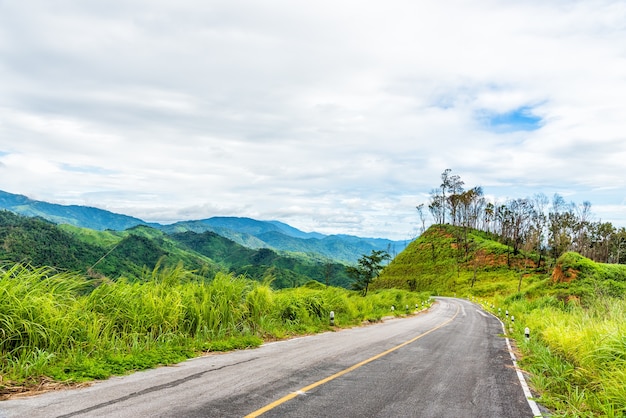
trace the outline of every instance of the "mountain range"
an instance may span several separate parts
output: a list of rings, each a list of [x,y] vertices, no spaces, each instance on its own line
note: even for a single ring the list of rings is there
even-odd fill
[[[30,217],[39,217],[57,224],[65,224],[100,231],[110,230],[115,231],[122,231],[141,225],[149,226],[170,235],[188,232],[203,233],[209,231],[233,241],[238,244],[251,249],[269,248],[274,250],[306,254],[344,263],[355,263],[358,258],[375,250],[384,250],[394,255],[402,251],[409,241],[396,241],[380,238],[365,238],[348,235],[326,235],[315,232],[305,232],[279,221],[264,221],[241,217],[215,217],[199,220],[182,221],[166,225],[147,222],[137,218],[93,207],[76,205],[63,205],[34,200],[22,195],[0,191],[0,208],[18,214]]]

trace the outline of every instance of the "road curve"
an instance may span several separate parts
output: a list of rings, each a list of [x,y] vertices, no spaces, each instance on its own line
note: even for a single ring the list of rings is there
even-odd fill
[[[176,365],[109,379],[86,388],[60,391],[0,402],[0,418],[27,417],[242,417],[246,416],[281,417],[533,417],[517,376],[498,320],[467,300],[439,298],[428,312],[406,318],[389,320],[369,326],[266,344],[257,349],[205,356]]]

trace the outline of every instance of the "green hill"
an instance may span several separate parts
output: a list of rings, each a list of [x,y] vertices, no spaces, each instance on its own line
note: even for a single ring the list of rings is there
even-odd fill
[[[208,231],[201,234],[190,232],[172,234],[171,237],[182,244],[187,248],[215,260],[224,268],[239,275],[240,274],[259,280],[269,276],[274,277],[274,285],[279,288],[292,287],[303,284],[312,279],[335,286],[348,287],[351,281],[345,273],[345,266],[335,262],[318,260],[292,254],[283,254],[267,248],[255,249],[246,248],[215,233]]]
[[[251,250],[213,232],[196,233],[188,232],[169,235],[150,226],[138,225],[124,231],[100,231],[68,225],[56,225],[43,219],[20,216],[7,211],[0,211],[0,262],[22,262],[37,266],[49,266],[64,270],[83,272],[95,277],[143,279],[157,266],[174,266],[178,263],[204,277],[211,278],[219,271],[241,274],[256,280],[273,279],[273,286],[277,288],[299,286],[312,280],[348,288],[350,283],[343,264],[296,254],[281,253],[265,248]]]
[[[591,300],[597,296],[623,297],[626,293],[626,265],[597,263],[574,252],[565,253],[556,260],[546,259],[533,252],[515,251],[513,247],[500,243],[495,235],[480,231],[449,225],[434,225],[393,259],[372,284],[372,288],[396,288],[431,292],[442,295],[506,297],[516,294],[524,295],[531,299],[550,297],[564,301],[575,299]]]
[[[548,280],[543,262],[537,267],[538,257],[520,252],[515,255],[512,248],[495,240],[495,236],[481,231],[469,230],[449,225],[434,225],[417,239],[408,245],[406,249],[395,257],[373,284],[375,288],[402,288],[420,291],[430,291],[438,294],[481,295],[508,294],[542,281]]]
[[[281,222],[275,221],[261,221],[243,217],[214,217],[208,219],[192,221],[182,221],[169,225],[157,226],[161,230],[169,234],[180,233],[189,231],[200,233],[211,231],[230,239],[243,246],[254,249],[267,248],[279,251],[297,252],[312,257],[321,257],[345,263],[355,263],[359,257],[374,250],[385,250],[391,253],[396,253],[403,250],[407,246],[407,241],[395,241],[379,238],[366,238],[347,235],[332,235],[328,236],[313,232],[306,233]]]
[[[620,264],[608,264],[595,262],[574,252],[567,252],[558,259],[552,272],[548,292],[559,299],[567,300],[573,298],[588,300],[597,296],[622,298],[626,293],[626,265]]]
[[[103,253],[100,247],[77,239],[61,230],[52,223],[42,219],[18,216],[7,211],[0,211],[0,260],[7,262],[18,262],[27,263],[38,266],[56,266],[70,270],[84,270],[86,266],[93,264],[101,257]]]

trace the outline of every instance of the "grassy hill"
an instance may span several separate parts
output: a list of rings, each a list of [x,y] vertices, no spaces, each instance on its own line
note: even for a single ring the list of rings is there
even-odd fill
[[[626,296],[626,265],[597,263],[574,252],[567,252],[558,259],[552,272],[549,286],[543,291],[560,299],[566,299],[574,297],[589,300],[595,297],[615,297],[620,298]]]
[[[528,372],[531,384],[541,404],[551,409],[555,416],[626,416],[626,273],[626,265],[597,263],[574,252],[568,252],[553,260],[522,251],[515,252],[513,248],[498,241],[497,237],[483,232],[445,225],[434,225],[413,242],[386,267],[372,284],[371,289],[401,288],[469,298],[501,318],[521,355],[521,366]],[[524,337],[528,328],[530,338]]]
[[[597,263],[576,253],[570,252],[564,254],[556,260],[546,259],[535,253],[520,251],[515,255],[513,248],[497,241],[497,237],[481,231],[471,230],[465,231],[460,227],[448,225],[437,225],[430,228],[387,265],[373,284],[373,288],[397,288],[431,292],[443,295],[505,297],[519,292],[531,298],[550,296],[566,301],[572,298],[588,300],[598,296],[620,297],[626,294],[626,265]]]
[[[421,291],[429,291],[443,295],[506,295],[547,281],[549,276],[546,271],[545,260],[538,264],[539,257],[534,254],[519,253],[514,255],[512,248],[497,241],[495,236],[481,231],[467,230],[449,225],[435,225],[430,228],[416,240],[409,244],[405,250],[396,256],[373,283],[374,288],[400,288]]]

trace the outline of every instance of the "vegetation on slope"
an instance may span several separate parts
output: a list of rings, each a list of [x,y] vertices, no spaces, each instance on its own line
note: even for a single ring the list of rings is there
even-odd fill
[[[546,281],[548,277],[542,263],[537,267],[538,255],[519,252],[515,255],[510,247],[494,240],[494,235],[485,232],[449,225],[433,225],[401,253],[393,259],[372,284],[372,288],[396,288],[421,291],[431,291],[437,294],[479,295],[508,294],[517,291],[518,287],[524,287]]]
[[[373,283],[372,288],[402,288],[479,299],[485,308],[500,316],[523,355],[521,364],[530,374],[531,385],[540,396],[540,403],[551,409],[554,416],[592,417],[597,416],[626,416],[626,280],[626,265],[597,263],[574,252],[566,252],[555,261],[545,256],[520,250],[515,255],[512,247],[495,240],[501,238],[485,232],[451,225],[434,225],[393,260]],[[525,330],[528,326],[532,337],[526,341]]]
[[[208,231],[200,234],[189,232],[171,235],[172,238],[191,250],[215,260],[227,270],[237,275],[242,275],[259,280],[264,280],[271,276],[273,285],[277,288],[295,287],[303,284],[312,279],[333,286],[349,287],[350,281],[345,271],[344,265],[334,262],[293,255],[280,254],[268,248],[254,250],[243,247],[212,232]]]
[[[428,295],[392,290],[371,293],[365,298],[354,292],[339,288],[327,287],[313,281],[305,287],[275,291],[267,284],[219,272],[212,281],[202,280],[181,266],[160,268],[147,273],[140,281],[93,279],[74,273],[61,273],[45,268],[31,268],[17,264],[0,268],[0,323],[2,330],[0,341],[0,398],[46,382],[78,382],[181,361],[202,352],[227,350],[257,346],[265,339],[283,338],[295,334],[318,332],[380,319],[384,315],[398,314],[400,310],[392,311],[392,306],[414,306],[428,300]],[[329,325],[329,311],[335,312],[335,328]]]
[[[0,211],[0,260],[27,263],[40,267],[49,266],[65,270],[87,273],[93,277],[116,279],[121,276],[135,281],[158,265],[175,266],[181,261],[187,269],[195,271],[199,276],[211,278],[219,271],[241,275],[260,281],[273,278],[272,286],[278,288],[300,286],[312,279],[334,286],[349,287],[350,281],[342,264],[322,259],[293,254],[279,253],[265,248],[256,250],[243,247],[219,235],[209,232],[199,234],[191,232],[169,235],[152,227],[140,225],[124,231],[99,231],[67,225],[58,226],[42,219],[19,216],[6,211]]]
[[[6,211],[0,211],[0,260],[19,262],[24,262],[39,266],[48,265],[57,265],[66,269],[75,270],[81,269],[96,262],[101,255],[101,249],[94,245],[82,242],[70,236],[57,228],[54,224],[39,218],[29,218],[16,215]]]
[[[189,231],[199,233],[211,231],[251,249],[270,248],[277,251],[299,252],[310,258],[321,257],[345,263],[354,263],[364,253],[368,253],[373,250],[386,250],[394,255],[406,246],[406,242],[341,235],[326,236],[315,232],[304,232],[278,221],[263,221],[239,217],[215,217],[199,220],[183,221],[168,225],[148,223],[140,219],[91,207],[74,205],[68,206],[32,200],[25,196],[0,191],[0,210],[5,209],[20,215],[42,218],[59,225],[68,225],[100,231],[121,231],[141,225],[148,225],[167,234],[181,233]]]

